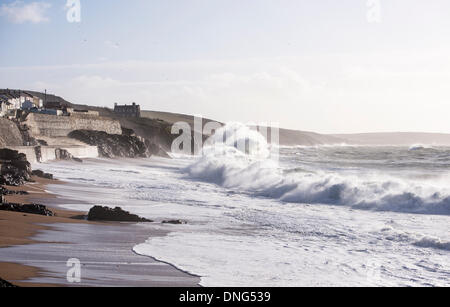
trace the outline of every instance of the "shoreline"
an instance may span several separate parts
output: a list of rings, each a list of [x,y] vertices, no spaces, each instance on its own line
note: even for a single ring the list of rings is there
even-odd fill
[[[88,212],[69,210],[62,208],[57,204],[62,204],[66,201],[46,191],[46,187],[50,184],[69,184],[58,180],[51,180],[33,177],[34,182],[30,182],[20,187],[6,187],[7,189],[17,191],[28,191],[29,195],[9,195],[5,197],[8,202],[21,203],[38,203],[46,205],[56,215],[52,217],[15,212],[0,211],[0,253],[2,257],[0,264],[0,277],[18,286],[33,287],[78,286],[101,286],[103,274],[111,274],[114,281],[108,280],[110,286],[177,286],[198,287],[200,282],[200,277],[183,271],[170,264],[160,261],[153,257],[138,255],[132,250],[133,246],[146,240],[150,236],[162,236],[166,234],[147,227],[139,227],[143,224],[104,222],[92,222],[82,219]],[[76,254],[79,245],[86,246],[86,252],[78,256],[92,260],[81,265],[88,267],[90,276],[83,284],[70,284],[66,282],[65,271],[57,275],[51,270],[56,270],[47,259],[57,253],[62,247],[67,248],[67,252]],[[59,259],[53,263],[60,263],[58,270],[67,270],[65,264]],[[96,255],[101,251],[111,251],[103,256]],[[41,255],[43,249],[47,250],[47,254]],[[23,260],[32,257],[33,261]],[[114,254],[122,254],[119,258]],[[21,262],[20,255],[24,256]]]
[[[15,191],[25,191],[29,193],[28,195],[8,195],[4,197],[6,201],[14,203],[44,203],[56,216],[50,217],[41,215],[29,214],[18,212],[0,211],[0,250],[9,247],[42,243],[33,238],[41,231],[52,229],[51,224],[60,223],[82,223],[88,221],[78,220],[74,218],[84,212],[78,211],[72,211],[59,208],[55,205],[48,204],[48,200],[57,196],[46,192],[45,187],[49,184],[64,184],[64,182],[46,179],[33,176],[32,179],[36,182],[27,182],[25,185],[16,187],[12,186],[5,186],[8,190]],[[42,276],[45,272],[36,267],[17,263],[0,261],[0,277],[19,286],[56,286],[49,284],[32,283],[25,281],[30,279]]]

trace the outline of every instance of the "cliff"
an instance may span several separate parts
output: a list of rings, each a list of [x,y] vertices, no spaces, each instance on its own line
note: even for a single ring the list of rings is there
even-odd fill
[[[173,140],[180,135],[171,135],[171,128],[174,123],[179,122],[185,122],[189,124],[193,131],[194,125],[194,116],[190,115],[166,112],[152,111],[141,111],[141,118],[126,118],[118,117],[111,109],[99,107],[72,104],[72,108],[85,109],[99,112],[100,116],[106,118],[119,121],[122,127],[133,130],[137,136],[144,138],[153,144],[157,144],[166,151],[170,151]],[[310,132],[292,130],[284,129],[280,129],[280,145],[286,145],[290,146],[301,145],[313,145],[332,144],[349,143],[346,139],[337,136],[327,135]],[[203,125],[214,120],[205,118],[201,121]]]
[[[172,142],[179,135],[171,135],[171,128],[173,123],[157,118],[142,117],[140,118],[126,118],[118,116],[111,109],[105,108],[82,105],[74,105],[74,107],[81,109],[85,109],[99,112],[100,116],[106,118],[113,120],[118,121],[123,128],[132,130],[139,137],[145,139],[145,142],[153,145],[159,146],[166,151],[170,151]]]
[[[349,142],[345,140],[346,139],[335,136],[316,133],[313,132],[284,129],[280,129],[280,145],[285,146],[304,146],[327,145],[333,145],[347,143]]]
[[[372,133],[350,134],[345,134],[335,135],[335,137],[346,139],[348,144],[369,145],[384,145],[409,146],[417,144],[428,145],[435,145],[450,146],[450,134],[430,133],[399,132],[392,132],[390,133]]]
[[[69,133],[69,137],[83,142],[92,146],[97,146],[99,155],[107,158],[124,157],[129,158],[148,157],[151,155],[146,144],[137,137],[133,136],[118,134],[108,134],[102,131],[82,130],[76,130]]]
[[[82,130],[104,131],[109,134],[122,134],[122,127],[126,129],[132,129],[147,145],[158,146],[166,151],[170,151],[172,141],[179,136],[171,134],[171,127],[176,122],[187,122],[193,128],[194,116],[167,112],[149,111],[141,111],[141,118],[126,118],[118,117],[111,109],[107,108],[73,104],[60,97],[52,95],[47,95],[47,101],[79,109],[98,111],[101,116],[96,118],[90,117],[86,118],[80,117],[60,117],[45,115],[30,114],[27,119],[27,123],[31,128],[32,135],[36,137],[41,136],[45,138],[66,137],[71,131]],[[450,144],[450,134],[414,133],[392,133],[346,134],[335,135],[285,129],[280,129],[280,145],[294,146],[299,145],[307,146],[341,144],[380,145],[409,145],[417,143],[428,144]],[[0,144],[22,144],[16,127],[0,122],[5,128],[0,133]],[[43,93],[27,91],[37,96],[44,97]],[[203,119],[203,125],[210,121],[210,119]],[[10,135],[4,131],[12,131]]]
[[[22,136],[20,131],[15,123],[9,120],[4,118],[0,118],[0,148],[10,146],[21,146],[23,145],[23,141]]]

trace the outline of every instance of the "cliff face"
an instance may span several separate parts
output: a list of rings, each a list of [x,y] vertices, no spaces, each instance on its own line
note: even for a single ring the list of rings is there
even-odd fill
[[[32,113],[27,116],[25,123],[31,128],[31,132],[33,136],[62,137],[68,136],[70,132],[77,130],[87,130],[102,131],[111,134],[121,134],[122,130],[119,122],[109,118],[77,115],[75,116],[58,116]]]
[[[22,136],[16,124],[13,122],[9,120],[4,118],[0,118],[0,148],[10,146],[21,146],[23,145],[23,141]]]
[[[101,117],[109,118],[113,120],[117,120],[123,128],[130,129],[138,136],[145,139],[145,143],[152,144],[151,147],[159,147],[158,151],[170,152],[172,141],[180,135],[171,135],[171,129],[172,123],[159,118],[151,118],[147,117],[135,118],[118,117],[111,109],[82,105],[72,105],[77,108],[90,110],[99,112]],[[157,153],[153,149],[153,154],[161,155]],[[184,120],[184,118],[176,121]],[[145,113],[147,111],[140,111]],[[164,152],[162,156],[166,155]]]

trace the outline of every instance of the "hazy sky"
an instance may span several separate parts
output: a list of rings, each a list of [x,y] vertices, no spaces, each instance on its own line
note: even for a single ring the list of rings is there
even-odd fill
[[[112,107],[114,102],[125,103],[137,102],[145,109],[197,114],[224,121],[235,120],[246,122],[278,122],[284,127],[328,133],[398,131],[450,132],[450,0],[421,1],[417,0],[122,0],[81,0],[81,23],[68,23],[66,0],[18,1],[0,0],[0,87],[47,90],[73,102]],[[375,14],[379,3],[380,15]]]

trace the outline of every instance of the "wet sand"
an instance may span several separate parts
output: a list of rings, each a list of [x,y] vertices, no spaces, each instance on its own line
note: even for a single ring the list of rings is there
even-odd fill
[[[135,254],[131,249],[135,244],[143,242],[150,236],[162,236],[166,234],[156,230],[150,224],[114,223],[92,223],[79,218],[87,213],[75,211],[63,210],[57,207],[58,204],[63,204],[67,201],[45,191],[45,185],[50,184],[65,184],[58,181],[35,178],[36,183],[29,183],[21,187],[6,187],[10,190],[28,191],[30,195],[18,195],[6,196],[7,201],[17,203],[39,203],[47,205],[57,216],[51,217],[14,212],[0,211],[0,277],[20,286],[188,286],[197,286],[200,279],[177,269],[170,265],[151,258]],[[68,269],[67,262],[71,258],[78,258],[81,263],[81,283],[69,283],[66,277]]]

